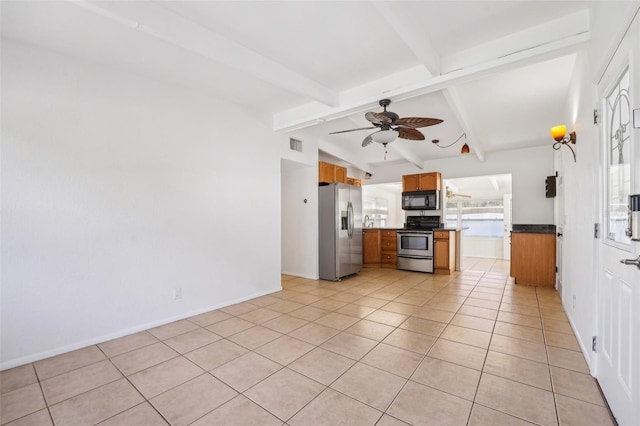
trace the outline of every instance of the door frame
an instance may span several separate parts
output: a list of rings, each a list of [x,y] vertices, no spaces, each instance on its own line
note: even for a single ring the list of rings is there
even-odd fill
[[[503,206],[504,214],[503,212],[504,225],[503,248],[503,259],[511,261],[511,242],[512,218],[512,193],[503,195]]]

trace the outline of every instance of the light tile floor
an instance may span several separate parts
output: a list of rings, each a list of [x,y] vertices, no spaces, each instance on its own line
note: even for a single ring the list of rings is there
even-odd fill
[[[508,262],[465,258],[465,272],[450,277],[386,269],[365,269],[358,275],[337,283],[282,276],[282,291],[135,334],[2,372],[0,424],[19,425],[224,425],[446,425],[612,425],[606,405],[586,365],[555,290],[514,285],[508,275]]]

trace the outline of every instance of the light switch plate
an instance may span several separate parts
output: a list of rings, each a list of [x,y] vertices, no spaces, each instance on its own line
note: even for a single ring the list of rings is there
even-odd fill
[[[640,128],[640,109],[634,109],[633,112],[633,127],[636,128]]]

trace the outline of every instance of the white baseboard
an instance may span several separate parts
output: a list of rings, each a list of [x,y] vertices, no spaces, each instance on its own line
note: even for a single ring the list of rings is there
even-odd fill
[[[298,272],[285,271],[281,271],[281,274],[298,277],[315,280],[316,280],[320,279],[318,275],[312,276],[313,275],[302,274]]]
[[[139,325],[112,333],[94,338],[78,342],[58,348],[6,361],[0,362],[0,371],[1,371],[44,359],[115,339],[163,325],[214,310],[269,294],[282,290],[282,288],[278,287],[263,292],[255,293],[249,296],[227,301],[223,303],[180,314],[176,316],[155,321]]]

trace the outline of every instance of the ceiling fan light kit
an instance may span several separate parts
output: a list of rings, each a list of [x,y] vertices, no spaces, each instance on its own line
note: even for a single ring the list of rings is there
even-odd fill
[[[558,150],[564,145],[568,147],[571,151],[573,155],[574,161],[576,163],[576,155],[573,149],[570,144],[576,144],[577,138],[575,131],[570,132],[569,135],[566,135],[566,125],[559,125],[551,128],[550,133],[552,137],[556,142],[552,145],[555,150]]]

